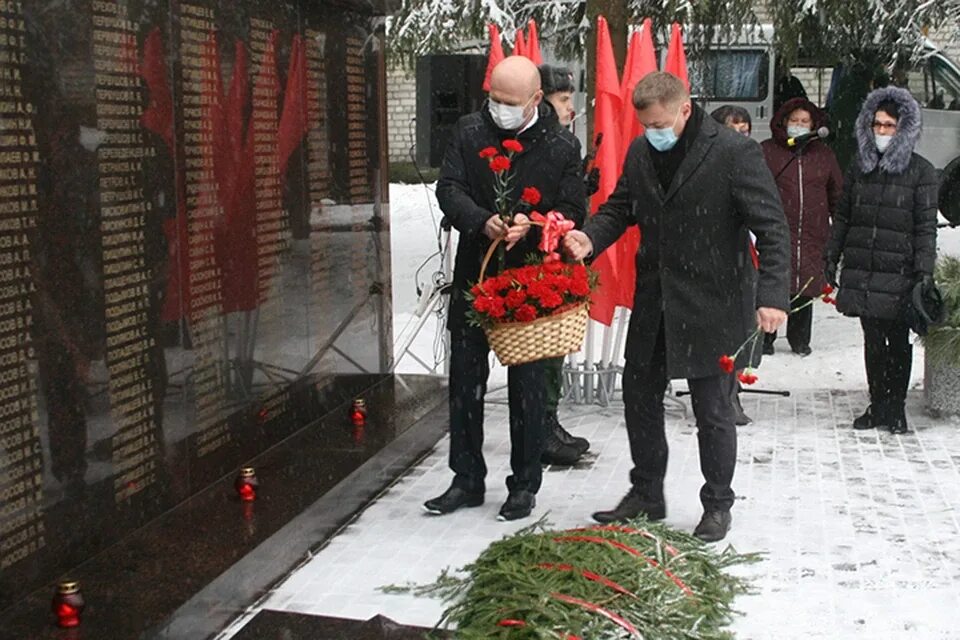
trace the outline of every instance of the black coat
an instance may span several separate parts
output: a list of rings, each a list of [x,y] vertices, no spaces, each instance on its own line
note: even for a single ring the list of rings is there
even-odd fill
[[[759,306],[789,309],[788,286],[790,272],[789,233],[775,184],[757,143],[717,124],[706,117],[666,191],[661,187],[651,160],[652,151],[643,135],[633,142],[628,152],[623,174],[612,196],[584,226],[597,255],[616,241],[630,224],[639,224],[643,237],[636,261],[637,282],[626,347],[626,360],[639,367],[649,362],[663,317],[669,377],[701,378],[720,374],[719,357],[732,354],[756,328],[756,310]],[[753,231],[760,256],[759,279],[748,253],[748,230]],[[750,357],[749,348],[738,358],[737,367],[745,367]],[[761,348],[755,349],[753,363],[759,363]]]
[[[465,325],[468,306],[464,293],[477,281],[482,260],[491,242],[483,232],[486,222],[495,211],[494,177],[487,160],[479,157],[479,152],[486,147],[500,145],[502,141],[515,137],[513,133],[497,128],[485,107],[480,111],[463,117],[459,120],[443,160],[436,192],[439,205],[445,216],[459,233],[448,327],[452,329]],[[568,131],[560,126],[555,111],[541,104],[538,122],[517,137],[525,149],[513,158],[512,202],[517,202],[524,187],[536,187],[543,198],[535,209],[542,212],[556,210],[581,226],[585,215],[585,194],[579,141]],[[526,256],[536,251],[540,236],[537,228],[533,227],[526,237],[506,254],[505,267],[524,266]],[[497,262],[494,258],[487,269],[487,277],[497,274]]]
[[[837,296],[837,309],[847,315],[883,319],[901,318],[904,300],[919,277],[933,272],[936,254],[937,195],[938,183],[934,167],[919,155],[913,154],[905,171],[898,174],[888,173],[878,167],[866,174],[858,164],[853,165],[847,175],[842,198],[834,217],[833,235],[826,251],[826,260],[834,265],[841,259],[840,291]]]

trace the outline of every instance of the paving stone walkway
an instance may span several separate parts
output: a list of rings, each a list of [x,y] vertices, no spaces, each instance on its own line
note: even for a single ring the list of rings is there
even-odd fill
[[[960,421],[933,420],[922,413],[920,393],[912,394],[907,406],[914,433],[898,436],[876,431],[854,432],[849,424],[866,403],[864,392],[804,390],[788,398],[746,394],[743,403],[755,422],[740,429],[733,530],[725,542],[744,552],[764,552],[765,561],[736,569],[753,580],[757,594],[739,598],[735,604],[742,613],[732,628],[738,638],[756,640],[866,638],[935,640],[960,637]],[[470,562],[491,542],[531,522],[501,523],[494,518],[507,493],[502,480],[508,474],[509,446],[505,407],[488,408],[485,453],[490,471],[486,505],[438,518],[423,513],[420,503],[444,490],[449,482],[446,439],[254,609],[272,609],[364,619],[380,613],[406,624],[433,625],[444,606],[435,600],[379,593],[377,586],[408,581],[429,582],[444,568],[458,568]],[[546,514],[557,527],[585,524],[593,510],[614,505],[626,489],[630,461],[620,406],[567,411],[563,421],[573,433],[589,438],[593,446],[589,461],[574,469],[548,469],[533,518]],[[689,531],[699,520],[698,490],[701,485],[694,422],[678,413],[667,416],[671,453],[667,480],[668,524]],[[227,638],[249,618],[249,614],[222,635]]]

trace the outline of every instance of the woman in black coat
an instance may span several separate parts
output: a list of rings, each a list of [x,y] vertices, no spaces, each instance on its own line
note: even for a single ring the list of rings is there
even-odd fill
[[[860,317],[864,333],[865,362],[871,405],[852,425],[857,429],[884,427],[895,433],[907,432],[904,404],[911,373],[912,349],[903,313],[915,283],[931,279],[936,256],[937,178],[933,165],[913,151],[921,132],[920,108],[908,91],[890,86],[868,94],[856,124],[858,155],[845,180],[843,196],[835,214],[832,238],[825,253],[825,280],[836,287],[838,262],[841,267],[837,309],[847,315]]]

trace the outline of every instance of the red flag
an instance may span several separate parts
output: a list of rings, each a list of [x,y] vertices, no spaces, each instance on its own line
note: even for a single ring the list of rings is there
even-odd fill
[[[673,23],[671,36],[664,68],[663,70],[680,78],[689,90],[689,83],[686,58],[682,40],[681,26],[677,23]]]
[[[643,132],[643,128],[638,119],[632,101],[632,95],[637,82],[650,72],[658,70],[652,39],[652,21],[648,18],[644,22],[642,31],[633,33],[630,41],[623,75],[620,87],[622,108],[620,122],[621,142],[620,159],[625,158],[631,142]],[[632,225],[615,245],[607,250],[616,266],[617,288],[613,297],[616,305],[632,309],[636,282],[636,255],[641,243],[641,229]]]
[[[517,56],[527,56],[526,43],[525,45],[523,30],[518,28],[516,31],[516,36],[512,53],[512,55]]]
[[[644,22],[642,30],[633,33],[629,45],[621,86],[621,95],[622,107],[620,124],[621,128],[621,157],[625,157],[631,142],[643,132],[643,128],[638,119],[632,101],[632,94],[637,83],[649,73],[657,70],[657,63],[652,38],[652,22],[648,17]]]
[[[483,84],[483,92],[489,92],[490,88],[490,80],[493,69],[498,63],[504,59],[504,54],[499,29],[495,23],[490,23],[488,27],[490,42],[487,67]]]
[[[309,128],[307,116],[307,73],[305,51],[302,38],[299,34],[294,37],[289,66],[282,113],[278,129],[278,163],[281,180],[285,173],[290,158]]]
[[[621,148],[619,130],[619,117],[621,104],[620,83],[608,27],[605,17],[599,16],[597,20],[597,36],[594,135],[596,139],[602,136],[601,143],[596,151],[595,164],[600,173],[600,188],[591,199],[591,212],[595,213],[614,190],[621,171]],[[593,295],[590,313],[592,318],[607,325],[611,324],[618,297],[618,283],[617,262],[614,258],[616,252],[608,250],[599,256],[592,266],[600,273],[600,285]]]
[[[526,55],[538,66],[542,64],[542,57],[539,43],[538,32],[535,20],[531,18],[528,23],[528,37],[526,45]]]

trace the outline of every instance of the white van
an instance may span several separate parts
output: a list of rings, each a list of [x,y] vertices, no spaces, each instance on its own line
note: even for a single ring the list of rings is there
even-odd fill
[[[770,138],[770,119],[773,114],[773,96],[776,78],[774,53],[769,43],[772,30],[765,26],[761,37],[742,37],[732,44],[726,44],[707,53],[702,64],[692,66],[690,76],[692,94],[709,113],[721,105],[730,104],[743,107],[750,113],[753,121],[753,137],[758,140]],[[960,67],[931,41],[925,41],[923,59],[912,68],[905,79],[907,86],[921,105],[924,129],[916,150],[941,170],[952,160],[960,155]]]

